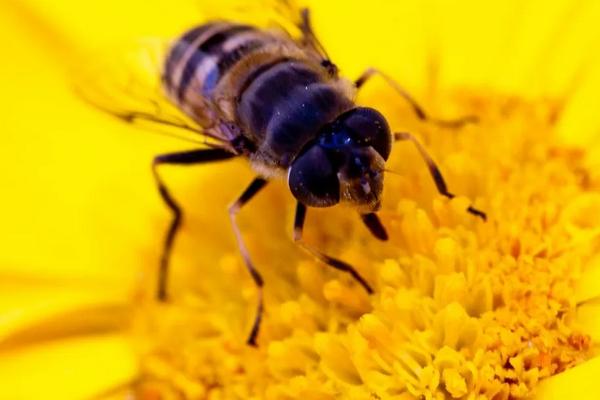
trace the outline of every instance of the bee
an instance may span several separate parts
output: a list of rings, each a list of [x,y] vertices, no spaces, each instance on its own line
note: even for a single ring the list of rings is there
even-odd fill
[[[384,116],[374,108],[358,106],[354,101],[357,92],[373,76],[379,75],[410,104],[419,119],[446,126],[457,127],[472,121],[470,117],[449,121],[430,118],[411,96],[394,80],[377,69],[370,68],[355,80],[343,79],[313,32],[309,9],[299,9],[294,26],[300,34],[295,36],[284,29],[266,29],[248,24],[217,20],[204,23],[186,32],[170,46],[162,60],[161,93],[141,107],[139,102],[118,103],[119,99],[99,101],[102,93],[115,97],[113,89],[89,90],[84,96],[97,106],[128,122],[146,122],[185,130],[203,139],[203,145],[188,151],[159,155],[153,160],[152,170],[161,198],[172,213],[172,219],[165,237],[159,272],[157,299],[164,302],[167,298],[169,259],[183,216],[182,210],[159,172],[160,166],[205,164],[242,157],[247,159],[257,175],[228,209],[234,234],[243,260],[258,289],[257,311],[247,341],[248,345],[256,345],[263,311],[262,291],[264,282],[247,249],[236,221],[237,214],[273,179],[286,179],[291,193],[296,200],[293,239],[305,250],[324,264],[349,274],[369,293],[373,292],[371,285],[349,264],[302,242],[304,224],[308,207],[322,208],[344,203],[353,207],[366,227],[376,239],[387,241],[388,235],[377,214],[381,206],[385,167],[394,141],[406,140],[413,143],[423,158],[440,194],[450,198],[455,197],[448,189],[439,169],[421,144],[409,133],[392,133]],[[485,219],[485,213],[470,206],[466,211]],[[126,94],[133,98],[135,90],[127,86]]]

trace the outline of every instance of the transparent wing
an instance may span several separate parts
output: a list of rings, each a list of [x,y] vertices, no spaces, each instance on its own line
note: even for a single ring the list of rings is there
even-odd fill
[[[299,37],[301,33],[298,27],[300,20],[300,13],[304,6],[298,0],[255,0],[251,1],[239,0],[223,0],[219,1],[205,0],[197,0],[201,15],[208,20],[230,20],[264,28],[276,26],[281,26],[291,33],[293,33],[295,37]]]
[[[78,65],[73,68],[72,74],[77,94],[89,104],[122,120],[131,124],[153,130],[155,132],[212,147],[228,147],[228,141],[214,133],[208,133],[168,99],[162,88],[162,73],[163,63],[171,44],[171,40],[148,38],[94,52],[86,58],[86,66]]]
[[[162,86],[162,73],[164,60],[173,42],[172,39],[145,38],[132,43],[122,44],[94,52],[81,59],[81,64],[71,69],[76,91],[86,102],[122,120],[137,126],[141,126],[162,134],[213,147],[223,147],[231,149],[229,142],[230,136],[220,133],[218,129],[206,130],[186,115],[167,98]],[[298,0],[254,0],[250,2],[243,0],[192,0],[198,2],[199,9],[198,24],[212,20],[224,20],[242,23],[267,29],[278,29],[306,47],[307,51],[333,72],[337,71],[311,29],[308,9]]]
[[[198,0],[201,15],[208,20],[228,20],[268,29],[277,29],[282,30],[299,43],[305,46],[315,57],[332,65],[324,48],[312,30],[310,19],[310,11],[303,0],[222,0],[218,1],[208,0]]]

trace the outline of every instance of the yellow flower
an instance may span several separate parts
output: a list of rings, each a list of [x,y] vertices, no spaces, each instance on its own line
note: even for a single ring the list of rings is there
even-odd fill
[[[455,131],[419,122],[404,103],[381,82],[370,84],[358,99],[383,111],[396,131],[413,131],[437,160],[457,198],[449,201],[438,195],[417,152],[410,144],[396,143],[390,160],[381,216],[390,233],[390,242],[377,244],[346,209],[309,210],[306,241],[355,265],[376,290],[370,297],[353,280],[310,259],[291,244],[292,202],[284,183],[275,184],[240,214],[240,222],[253,258],[265,278],[265,316],[256,349],[244,344],[254,313],[257,292],[237,252],[224,208],[253,176],[243,161],[200,168],[166,170],[165,176],[187,213],[173,256],[172,302],[166,305],[153,302],[157,262],[167,215],[156,193],[148,165],[153,155],[186,148],[178,141],[142,133],[86,107],[70,92],[63,67],[76,61],[80,50],[145,35],[174,35],[195,22],[195,6],[189,1],[111,1],[93,5],[83,2],[30,0],[1,6],[0,24],[5,40],[2,68],[3,144],[0,149],[3,171],[0,324],[0,399],[120,397],[131,389],[141,398],[243,399],[550,398],[597,399],[599,319],[600,245],[600,118],[594,106],[600,85],[598,50],[600,5],[592,0],[579,2],[508,1],[496,4],[472,1],[370,2],[351,1],[313,5],[316,31],[345,75],[352,78],[369,66],[378,66],[402,82],[433,114],[446,117],[475,113],[482,121]],[[485,223],[464,212],[471,199],[490,216]]]

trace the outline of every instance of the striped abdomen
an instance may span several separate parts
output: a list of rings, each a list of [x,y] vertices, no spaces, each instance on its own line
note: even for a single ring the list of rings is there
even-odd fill
[[[211,23],[194,28],[181,37],[172,49],[166,61],[164,72],[164,82],[167,90],[173,98],[180,103],[185,99],[186,92],[194,86],[198,86],[204,96],[209,98],[216,85],[226,72],[247,53],[263,45],[265,38],[254,28],[242,25],[233,25],[225,23]]]
[[[212,103],[214,99],[213,95],[217,85],[230,69],[234,65],[246,54],[264,44],[265,40],[257,30],[247,26],[224,23],[209,23],[190,30],[177,41],[171,50],[166,60],[163,75],[163,81],[167,92],[173,101],[204,126],[210,125],[215,116]]]
[[[172,99],[187,113],[205,127],[210,126],[218,119],[234,123],[254,146],[256,151],[251,157],[272,167],[286,168],[306,143],[316,136],[320,128],[353,106],[339,80],[332,78],[314,55],[309,55],[301,46],[285,35],[264,31],[248,26],[218,22],[202,25],[188,32],[175,44],[166,61],[163,80],[167,91]]]

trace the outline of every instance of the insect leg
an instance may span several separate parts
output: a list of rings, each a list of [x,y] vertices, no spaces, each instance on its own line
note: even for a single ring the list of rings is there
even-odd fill
[[[263,294],[262,290],[263,284],[263,278],[253,265],[236,221],[236,215],[245,204],[250,200],[267,184],[267,180],[260,177],[256,177],[235,202],[229,206],[229,214],[232,226],[240,252],[248,270],[254,281],[258,289],[258,304],[255,319],[251,331],[246,343],[252,346],[256,346],[256,338],[258,334],[262,317],[263,309]]]
[[[369,294],[373,294],[373,290],[363,277],[349,264],[337,259],[324,254],[305,244],[302,240],[303,229],[307,210],[307,208],[304,204],[297,202],[294,225],[294,232],[293,236],[294,242],[298,244],[303,249],[322,262],[336,269],[349,273]]]
[[[371,233],[378,239],[384,241],[388,240],[388,236],[386,231],[378,216],[374,213],[369,213],[365,214],[361,214],[361,218],[364,223]]]
[[[166,301],[167,297],[168,263],[174,240],[182,219],[182,210],[169,191],[159,173],[157,168],[161,165],[188,165],[205,163],[226,160],[236,156],[234,154],[224,149],[213,148],[215,149],[203,149],[160,155],[153,160],[152,169],[155,180],[161,197],[174,216],[173,217],[164,241],[163,250],[160,262],[158,281],[157,298],[161,301]]]
[[[401,132],[399,133],[394,133],[394,140],[397,141],[409,140],[413,143],[426,163],[432,177],[439,193],[451,199],[456,196],[447,190],[447,185],[443,177],[439,168],[428,153],[412,134],[405,132]],[[487,217],[485,213],[471,206],[466,209],[470,213],[481,218],[485,221]]]
[[[423,121],[427,121],[442,127],[451,128],[459,128],[468,123],[477,123],[479,119],[475,116],[467,116],[460,118],[448,120],[433,118],[427,114],[423,108],[417,102],[398,82],[380,70],[373,68],[369,68],[354,82],[357,89],[360,89],[369,79],[375,75],[381,76],[386,82],[390,86],[408,102],[413,109],[418,118]]]

